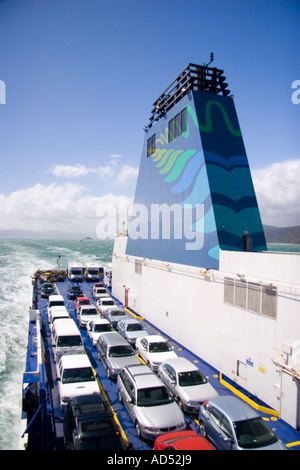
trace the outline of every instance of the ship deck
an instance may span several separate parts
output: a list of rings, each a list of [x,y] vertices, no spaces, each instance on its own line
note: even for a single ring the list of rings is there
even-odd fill
[[[232,384],[215,369],[178,343],[160,331],[146,319],[138,317],[141,321],[149,334],[160,334],[168,338],[178,356],[182,356],[197,364],[198,368],[208,377],[211,383],[220,395],[235,394],[251,402],[258,410],[265,420],[269,422],[270,427],[275,428],[277,436],[289,449],[300,450],[300,433],[279,418],[276,413],[254,397],[247,395],[245,391],[237,388]],[[92,344],[85,329],[81,329],[82,338],[85,344],[86,351],[96,372],[100,389],[109,402],[115,414],[115,418],[121,427],[124,440],[131,444],[134,450],[150,450],[154,444],[139,439],[136,434],[134,426],[124,406],[118,402],[117,383],[107,378],[106,371],[103,365],[98,358],[96,348]],[[60,410],[55,368],[47,318],[47,299],[40,299],[39,293],[41,285],[38,280],[36,288],[37,307],[40,313],[42,321],[42,329],[48,361],[46,366],[47,376],[51,392],[50,403],[53,408],[54,424],[56,436],[55,445],[56,449],[63,448],[63,417]],[[67,292],[70,282],[67,278],[64,282],[57,282],[55,286],[58,293],[64,296],[66,306],[70,315],[78,324],[74,308],[74,302],[68,299]],[[92,293],[93,283],[83,282],[79,283],[85,295],[95,304]],[[197,418],[185,414],[187,427],[199,433]],[[134,316],[134,312],[129,312]]]

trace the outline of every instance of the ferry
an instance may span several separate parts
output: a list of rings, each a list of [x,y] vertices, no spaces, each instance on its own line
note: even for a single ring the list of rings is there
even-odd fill
[[[149,122],[144,128],[145,137],[133,207],[126,226],[115,238],[111,271],[100,270],[99,283],[103,283],[108,297],[112,299],[116,307],[125,312],[128,320],[136,319],[145,330],[145,337],[160,337],[169,344],[175,356],[186,359],[202,372],[217,395],[234,397],[254,409],[286,449],[300,450],[300,337],[299,301],[300,297],[300,258],[298,253],[281,253],[268,251],[247,157],[232,95],[225,81],[224,71],[209,65],[189,64],[154,102]],[[61,378],[53,338],[53,324],[48,321],[49,298],[42,287],[47,283],[53,284],[54,296],[59,296],[69,316],[78,327],[84,348],[83,354],[88,356],[99,391],[92,398],[102,400],[115,450],[153,450],[155,442],[144,438],[121,399],[119,371],[116,379],[112,377],[86,327],[79,324],[75,301],[69,298],[67,289],[75,284],[81,288],[82,297],[97,307],[99,319],[105,316],[94,294],[95,284],[86,279],[74,281],[68,270],[50,270],[46,272],[37,271],[32,278],[32,305],[29,311],[28,351],[22,391],[23,402],[20,449],[60,449],[76,447],[67,443],[66,407],[80,407],[80,403],[68,405],[61,391]],[[209,441],[209,433],[204,438],[198,413],[192,413],[181,407],[185,427]],[[141,342],[137,338],[133,355],[160,381],[159,366],[152,370],[139,347]],[[171,425],[160,430],[159,435],[177,430]],[[234,448],[232,439],[225,439],[230,448]]]

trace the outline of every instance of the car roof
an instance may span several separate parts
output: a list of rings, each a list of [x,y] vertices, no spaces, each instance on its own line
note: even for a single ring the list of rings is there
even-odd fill
[[[161,381],[155,373],[146,365],[140,364],[136,365],[128,366],[126,368],[134,378],[136,384],[139,389],[144,388],[154,387],[157,386],[161,386],[163,385]]]
[[[120,320],[123,322],[127,324],[132,323],[130,324],[135,323],[141,324],[142,323],[138,320],[136,319],[126,318],[128,319]]]
[[[98,311],[97,310],[96,306],[92,304],[87,304],[89,305],[81,305],[80,307],[80,311],[85,310],[94,310]]]
[[[260,416],[257,412],[245,402],[238,398],[234,396],[219,396],[209,400],[209,403],[215,404],[218,407],[225,413],[228,415],[233,422],[245,420],[254,418]]]
[[[54,295],[50,295],[48,299],[49,303],[52,300],[64,300],[64,297],[62,295],[56,294],[52,294]]]
[[[167,433],[162,435],[157,438],[156,444],[160,444],[164,446],[170,446],[178,450],[215,450],[211,444],[204,438],[199,436],[195,431],[189,430],[182,431],[169,433]]]
[[[192,362],[187,359],[183,357],[173,357],[175,358],[170,358],[163,362],[164,365],[166,363],[171,365],[177,372],[184,372],[194,370],[199,370]]]
[[[65,368],[71,368],[69,367],[75,368],[86,367],[90,366],[91,368],[91,364],[89,359],[86,354],[69,354],[71,355],[66,354],[61,357],[61,362]]]
[[[92,320],[92,323],[95,324],[109,324],[110,326],[110,322],[107,319],[99,317],[99,318]]]
[[[167,339],[159,335],[145,335],[146,340],[150,343],[155,342],[164,342],[168,341]]]
[[[129,344],[119,333],[115,332],[110,332],[112,333],[106,333],[101,337],[102,341],[106,342],[107,343],[109,347],[117,345],[129,345]]]

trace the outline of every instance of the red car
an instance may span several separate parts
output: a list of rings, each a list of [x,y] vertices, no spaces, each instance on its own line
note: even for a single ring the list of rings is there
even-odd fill
[[[201,437],[195,432],[191,430],[186,430],[186,431],[166,433],[156,438],[154,445],[153,450],[215,450],[215,448],[209,443],[207,439]]]
[[[78,308],[78,307],[82,305],[89,305],[91,304],[90,300],[86,297],[78,297],[74,302],[74,306],[76,313]]]

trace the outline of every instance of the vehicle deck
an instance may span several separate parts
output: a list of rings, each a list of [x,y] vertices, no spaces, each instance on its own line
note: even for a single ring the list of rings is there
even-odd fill
[[[107,378],[106,370],[98,358],[96,348],[92,344],[85,329],[80,329],[87,353],[96,372],[100,389],[108,399],[115,413],[115,417],[121,426],[124,439],[131,443],[134,450],[150,450],[154,443],[142,441],[137,437],[134,425],[125,408],[118,400],[118,390],[115,382]],[[50,333],[47,318],[47,299],[42,299],[39,294],[41,285],[38,280],[36,287],[37,308],[40,313],[42,321],[42,329],[45,347],[44,353],[48,360],[46,366],[46,372],[51,394],[51,402],[53,409],[56,437],[55,444],[56,449],[63,448],[63,417],[60,410],[55,366],[50,338]],[[232,386],[228,388],[229,380],[208,364],[159,330],[145,319],[139,318],[149,334],[160,334],[169,339],[177,355],[185,357],[196,364],[203,373],[208,376],[211,383],[221,396],[234,393],[241,394],[246,394],[245,390],[239,390]],[[276,434],[289,449],[300,450],[300,433],[274,415],[271,410],[260,411],[260,407],[259,412],[272,428],[276,428]],[[67,278],[65,281],[54,283],[57,293],[63,295],[68,312],[78,325],[73,301],[68,299],[67,290],[71,283]],[[93,283],[84,282],[79,283],[85,295],[95,304],[92,294]],[[197,419],[185,414],[187,427],[199,433]],[[256,398],[248,395],[248,397],[262,407],[267,405],[258,402]],[[27,366],[27,370],[34,370],[34,364]],[[30,354],[28,361],[34,361],[34,355]],[[117,303],[122,304],[116,299]]]

